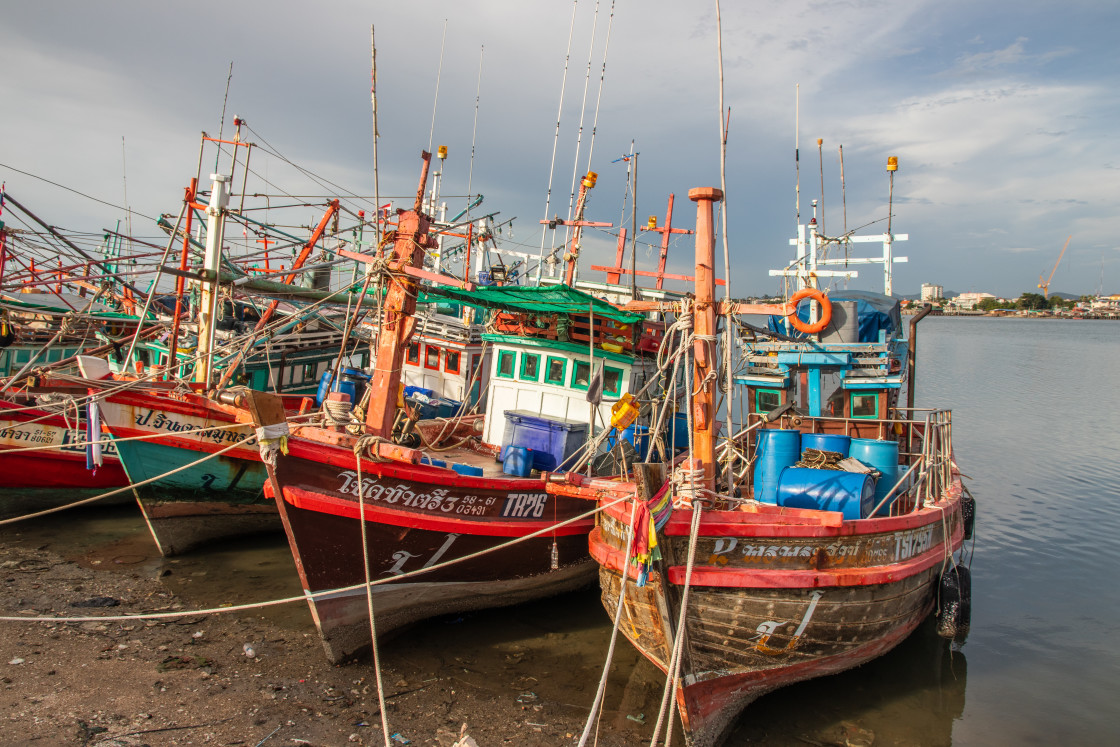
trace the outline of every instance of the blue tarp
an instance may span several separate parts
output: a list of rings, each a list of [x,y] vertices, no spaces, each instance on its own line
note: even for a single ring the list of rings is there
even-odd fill
[[[859,342],[878,342],[880,330],[885,330],[887,339],[900,334],[902,328],[899,302],[895,298],[874,292],[853,290],[827,294],[830,302],[853,301],[857,303]],[[771,315],[768,320],[769,331],[797,338],[806,336],[785,323],[785,316]],[[808,323],[811,300],[805,299],[799,303],[797,315],[801,321]]]

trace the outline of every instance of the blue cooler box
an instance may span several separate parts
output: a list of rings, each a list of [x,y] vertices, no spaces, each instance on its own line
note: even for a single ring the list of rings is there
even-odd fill
[[[532,452],[533,469],[541,471],[554,471],[569,457],[575,454],[587,441],[588,423],[557,417],[547,417],[527,411],[505,411],[506,425],[501,446],[503,455],[510,446],[524,447]]]

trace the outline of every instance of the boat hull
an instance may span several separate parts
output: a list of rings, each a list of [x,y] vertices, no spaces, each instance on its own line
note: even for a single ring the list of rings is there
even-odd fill
[[[431,616],[517,604],[586,586],[594,581],[596,566],[587,553],[586,535],[593,522],[587,518],[494,552],[486,551],[594,508],[592,501],[546,496],[542,480],[463,477],[447,469],[420,465],[363,461],[362,489],[370,579],[383,582],[372,587],[367,601],[355,458],[348,450],[291,439],[288,456],[279,456],[268,492],[275,495],[314,618],[329,660],[336,664],[369,651],[371,639],[368,605],[372,604],[378,636]],[[433,570],[395,581],[384,582],[433,565]],[[553,541],[556,546],[556,568],[551,564]],[[441,563],[462,558],[462,562],[440,567]]]
[[[103,465],[91,471],[86,467],[85,446],[74,444],[85,440],[84,422],[76,429],[68,427],[64,418],[47,411],[0,403],[0,461],[3,465],[3,472],[0,476],[0,520],[51,509],[108,492],[128,484],[128,478],[111,444],[103,450]],[[126,503],[133,500],[131,492],[123,491],[105,499],[106,503]],[[29,447],[51,447],[34,451],[18,451]]]
[[[116,445],[128,476],[134,484],[154,480],[135,489],[142,508],[161,553],[166,556],[180,554],[207,543],[224,541],[251,534],[280,531],[281,525],[274,503],[261,491],[267,474],[253,441],[193,466],[187,466],[254,434],[252,423],[238,423],[237,410],[192,394],[172,396],[170,392],[127,391],[109,395],[102,404],[102,421],[116,439],[142,438],[138,440],[119,440]],[[212,426],[228,426],[223,431],[195,432]]]
[[[675,695],[690,746],[709,747],[720,744],[729,725],[752,700],[776,688],[855,667],[885,653],[906,638],[934,608],[938,578],[963,538],[957,481],[955,497],[907,516],[842,522],[833,513],[761,507],[757,514],[732,511],[706,512],[700,525],[694,566],[689,586],[679,683]],[[636,586],[632,566],[623,562],[627,513],[609,510],[590,538],[591,552],[599,564],[603,604],[613,616],[622,584],[623,568],[627,570],[622,631],[653,664],[667,672],[684,590],[691,510],[678,511],[664,531],[663,561],[654,564],[644,587]]]

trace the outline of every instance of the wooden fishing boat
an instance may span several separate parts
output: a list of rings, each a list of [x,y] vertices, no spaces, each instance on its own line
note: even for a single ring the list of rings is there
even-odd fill
[[[588,437],[593,419],[611,417],[609,402],[588,402],[591,375],[601,367],[607,396],[618,399],[645,377],[643,360],[608,350],[594,333],[585,343],[493,333],[481,336],[489,351],[491,388],[485,414],[415,423],[422,449],[399,445],[408,413],[401,395],[401,375],[412,335],[418,332],[415,314],[418,278],[460,287],[446,292],[456,300],[481,303],[525,311],[529,303],[537,314],[570,316],[573,311],[618,323],[636,323],[643,318],[566,287],[473,290],[470,284],[421,270],[423,251],[432,241],[419,198],[412,210],[401,212],[386,263],[393,279],[378,326],[378,346],[364,421],[346,420],[318,425],[289,425],[283,451],[274,432],[267,491],[275,496],[311,610],[330,660],[337,663],[370,648],[371,611],[378,634],[433,615],[513,604],[569,590],[593,581],[596,567],[586,548],[594,503],[581,496],[556,496],[546,493],[547,471],[559,468]],[[547,419],[548,433],[536,453],[539,474],[522,462],[530,450],[520,446],[501,454],[504,430],[524,427],[537,417]],[[267,394],[249,391],[247,398],[259,425],[284,430],[282,408]],[[583,476],[572,479],[589,491],[616,489],[613,481]],[[332,403],[346,403],[346,394],[332,393]],[[430,156],[424,153],[422,195]],[[555,436],[559,446],[545,445]]]
[[[163,556],[177,555],[203,544],[282,529],[274,503],[261,492],[267,475],[254,438],[253,424],[242,408],[213,399],[197,392],[163,383],[136,382],[133,386],[104,395],[99,401],[104,425],[113,436],[127,475],[133,484],[144,483],[134,490],[153,536]],[[305,397],[295,396],[282,398],[281,402],[294,415]]]
[[[599,564],[603,603],[621,632],[668,677],[666,693],[675,699],[689,746],[718,745],[741,710],[759,696],[784,685],[845,670],[890,651],[936,609],[949,634],[967,630],[967,571],[952,558],[971,531],[972,506],[953,458],[950,412],[901,406],[898,398],[906,364],[914,365],[914,320],[908,345],[901,337],[895,303],[895,327],[869,329],[861,339],[855,322],[837,337],[831,316],[844,308],[813,288],[805,294],[820,306],[805,320],[778,306],[718,303],[713,296],[712,204],[723,197],[717,189],[696,189],[689,194],[697,204],[697,289],[695,305],[674,310],[693,313],[697,339],[712,334],[717,313],[772,314],[788,317],[802,334],[764,336],[764,329],[742,342],[747,354],[734,379],[750,411],[745,426],[721,453],[739,460],[716,460],[713,386],[698,385],[693,392],[691,452],[666,475],[658,465],[642,465],[633,499],[599,498],[605,512],[590,536],[590,552]],[[707,382],[716,365],[703,340],[685,339],[691,356],[692,381]],[[586,489],[556,474],[547,487],[555,495],[587,495]],[[862,458],[833,469],[813,469],[842,461],[828,449],[844,441]],[[780,457],[776,433],[797,445]],[[876,460],[875,449],[890,455],[886,463]],[[801,442],[818,447],[802,453]]]
[[[99,454],[86,447],[88,424],[85,405],[69,406],[63,404],[36,406],[36,397],[68,394],[75,399],[82,399],[85,391],[79,388],[37,387],[30,391],[10,392],[0,403],[0,458],[3,470],[0,492],[0,519],[21,516],[55,508],[127,485],[128,479],[112,444],[103,444]],[[122,503],[132,501],[132,493],[121,493],[109,502]]]

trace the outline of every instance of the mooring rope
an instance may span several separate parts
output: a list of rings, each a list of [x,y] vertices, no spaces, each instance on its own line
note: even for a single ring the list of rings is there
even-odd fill
[[[0,616],[0,622],[24,621],[33,622],[87,622],[122,621],[142,619],[160,619],[243,611],[303,601],[309,601],[363,589],[368,585],[364,583],[315,592],[306,592],[302,595],[263,602],[224,607],[163,613],[147,613],[113,616],[73,617],[27,616]],[[550,533],[561,527],[587,519],[626,500],[630,500],[630,496],[623,496],[607,504],[508,541],[458,558],[454,558],[426,567],[396,575],[370,581],[369,587],[402,581],[420,575],[479,558],[494,552],[499,552],[521,543]]]
[[[635,534],[634,528],[639,497],[635,496],[633,501],[625,549],[623,556],[619,593],[615,611],[611,635],[601,677],[591,709],[577,747],[585,747],[591,731],[593,722],[597,724],[612,662],[623,610],[627,583],[629,578],[628,564]]]
[[[387,720],[374,609],[366,525],[365,500],[363,485],[362,454],[370,444],[367,437],[357,439],[353,448],[356,464],[359,516],[365,586],[372,652],[380,714],[386,747],[390,747],[389,742],[389,729]]]
[[[207,461],[248,443],[254,439],[255,435],[240,441],[195,461],[155,477],[125,486],[93,497],[37,512],[7,519],[0,520],[0,526],[40,517],[101,500],[108,497],[158,481]]]
[[[671,659],[667,667],[667,676],[658,717],[649,747],[657,747],[663,722],[666,729],[666,747],[669,747],[671,740],[671,714],[668,723],[665,723],[666,714],[679,678],[679,671],[686,631],[686,621],[691,588],[691,580],[695,559],[697,541],[702,510],[701,503],[695,500],[692,506],[693,515],[690,531],[690,542],[676,634]]]

